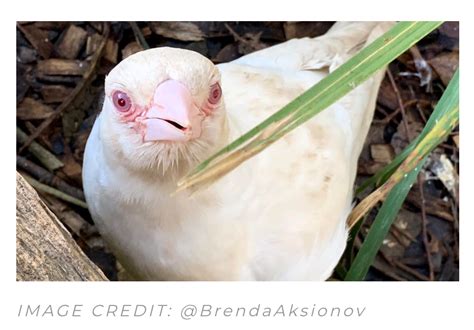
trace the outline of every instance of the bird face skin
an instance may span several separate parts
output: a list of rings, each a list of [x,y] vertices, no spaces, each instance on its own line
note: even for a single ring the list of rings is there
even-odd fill
[[[157,87],[149,106],[143,109],[133,105],[131,100],[125,92],[118,90],[113,91],[112,96],[112,100],[115,108],[124,122],[134,124],[135,130],[141,134],[144,142],[155,141],[181,141],[185,142],[200,137],[202,129],[202,122],[206,116],[211,115],[215,106],[219,101],[221,96],[221,92],[219,83],[215,83],[211,88],[208,103],[203,107],[197,105],[187,87],[179,81],[173,80],[166,80]]]
[[[107,148],[121,158],[125,158],[131,167],[148,168],[155,171],[157,167],[163,167],[163,171],[173,166],[194,164],[202,160],[216,144],[216,137],[221,136],[218,131],[226,127],[219,72],[213,63],[198,53],[171,48],[160,48],[140,52],[138,56],[131,55],[114,68],[106,78],[104,103],[101,118],[103,129],[101,134]],[[198,64],[190,67],[189,62]]]

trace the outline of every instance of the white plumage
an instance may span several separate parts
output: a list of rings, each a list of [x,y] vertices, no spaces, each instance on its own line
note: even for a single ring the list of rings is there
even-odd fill
[[[181,49],[158,48],[140,52],[126,59],[113,69],[106,80],[103,110],[97,119],[87,143],[83,171],[84,190],[91,214],[101,233],[126,269],[138,279],[155,280],[325,280],[330,276],[345,248],[347,236],[346,219],[351,209],[352,194],[358,158],[372,118],[378,89],[384,73],[379,72],[341,100],[204,190],[192,195],[187,190],[173,195],[178,180],[198,163],[269,116],[320,80],[355,53],[360,48],[386,31],[391,23],[338,23],[325,35],[318,38],[295,39],[248,55],[232,62],[216,66],[197,53]],[[158,120],[150,115],[152,107],[158,112],[173,106],[175,99],[179,109],[170,111],[172,117],[186,107],[185,119],[162,118]],[[149,131],[158,132],[147,120],[171,132],[170,140],[154,138]],[[122,96],[125,92],[133,106],[126,114],[114,98]],[[159,97],[158,88],[165,82],[171,82],[169,89],[178,91]],[[222,97],[216,104],[216,84],[222,86]],[[182,140],[176,141],[173,134],[182,134]]]

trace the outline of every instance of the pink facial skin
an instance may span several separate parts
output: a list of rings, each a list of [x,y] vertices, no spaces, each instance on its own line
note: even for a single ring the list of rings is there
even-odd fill
[[[220,85],[216,84],[212,86],[209,98],[201,108],[196,105],[190,92],[183,84],[175,80],[167,80],[160,84],[156,89],[149,106],[144,109],[139,108],[132,105],[130,107],[124,106],[124,100],[118,99],[116,95],[123,96],[124,94],[119,91],[114,92],[114,104],[122,119],[126,122],[136,122],[135,128],[142,136],[144,142],[159,141],[176,141],[185,142],[200,137],[202,129],[202,122],[206,116],[210,115],[217,105],[221,95]]]

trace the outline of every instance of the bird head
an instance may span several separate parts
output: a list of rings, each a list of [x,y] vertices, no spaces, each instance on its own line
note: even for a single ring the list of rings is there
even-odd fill
[[[186,170],[206,157],[224,141],[227,128],[219,71],[211,61],[196,52],[187,50],[164,47],[142,51],[131,56],[122,61],[110,72],[105,81],[105,95],[100,125],[100,133],[106,152],[121,160],[129,168],[142,171],[155,171],[161,168],[163,175],[167,170],[176,169]]]

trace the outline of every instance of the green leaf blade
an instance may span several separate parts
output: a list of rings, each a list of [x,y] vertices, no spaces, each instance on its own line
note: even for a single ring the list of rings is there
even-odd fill
[[[456,71],[447,88],[443,94],[443,97],[439,101],[419,136],[414,139],[401,153],[397,155],[393,161],[360,185],[355,194],[358,195],[370,186],[379,185],[385,182],[390,176],[407,157],[424,137],[431,131],[439,120],[459,104],[459,70]],[[460,116],[457,112],[455,115]],[[447,97],[449,95],[452,97]]]
[[[205,177],[205,171],[214,169],[219,166],[225,169],[218,173],[220,177],[236,167],[242,162],[261,151],[280,138],[318,113],[325,109],[362,83],[374,73],[381,69],[441,24],[443,22],[400,22],[387,32],[350,59],[321,81],[277,112],[200,164],[180,181],[179,185],[185,188],[208,181],[212,176]],[[256,139],[272,126],[278,125],[278,129],[262,139]],[[240,151],[246,151],[249,157],[242,157],[237,161],[233,155]]]
[[[376,255],[386,236],[404,201],[421,168],[421,166],[412,171],[400,182],[392,189],[382,206],[373,224],[372,225],[366,238],[354,261],[346,275],[344,281],[363,281],[374,260]]]
[[[457,70],[422,132],[412,143],[413,147],[407,152],[407,156],[403,159],[405,165],[412,169],[407,173],[405,173],[403,179],[395,185],[388,195],[376,217],[357,255],[347,273],[345,279],[347,281],[360,281],[364,279],[378,252],[411,187],[416,179],[426,160],[429,153],[440,143],[446,138],[459,121],[459,70]],[[389,179],[393,180],[395,176],[400,177],[400,169],[397,163],[396,168],[397,172]],[[396,163],[395,160],[391,163]]]

